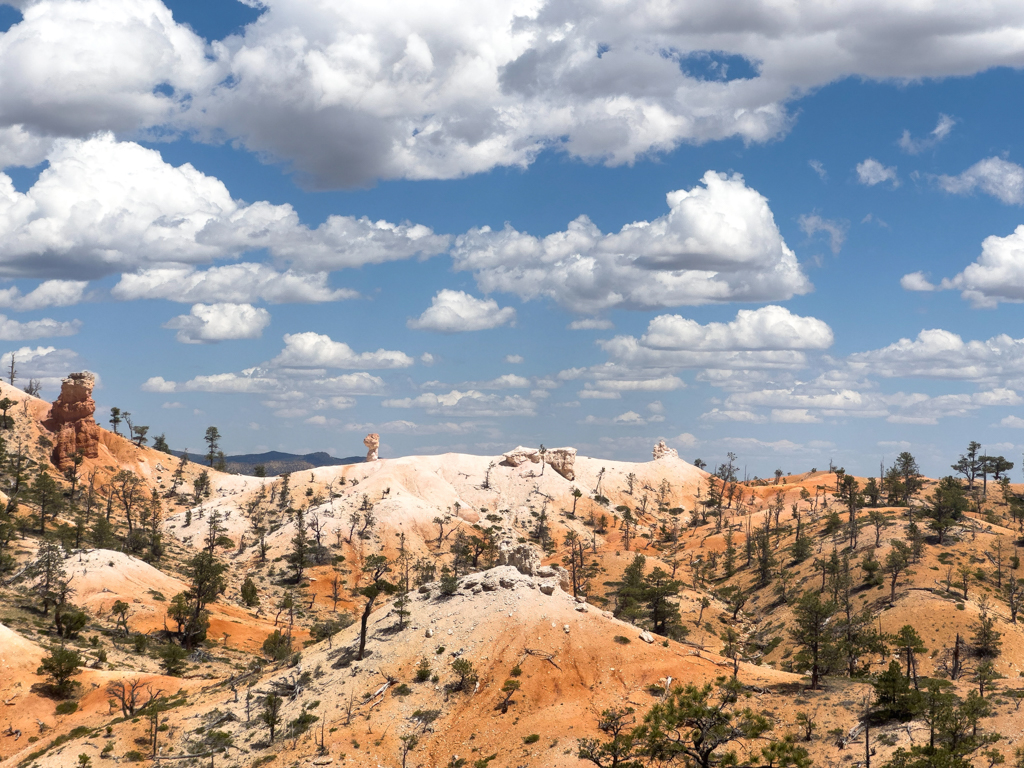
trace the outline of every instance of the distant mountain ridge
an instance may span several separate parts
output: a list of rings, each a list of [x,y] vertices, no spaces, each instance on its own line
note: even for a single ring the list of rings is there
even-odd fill
[[[255,467],[260,465],[264,467],[268,476],[278,475],[287,472],[294,472],[317,467],[363,463],[366,457],[358,456],[342,458],[334,457],[323,451],[300,455],[277,451],[270,451],[265,453],[233,455],[224,457],[229,471],[248,475],[255,474]]]
[[[347,465],[365,462],[364,456],[355,456],[339,458],[322,451],[301,455],[278,451],[270,451],[261,453],[224,456],[228,472],[254,476],[256,467],[262,465],[269,477],[287,472],[293,472],[325,466]],[[203,463],[202,455],[191,455],[191,460]],[[181,451],[173,451],[173,455],[181,455]]]

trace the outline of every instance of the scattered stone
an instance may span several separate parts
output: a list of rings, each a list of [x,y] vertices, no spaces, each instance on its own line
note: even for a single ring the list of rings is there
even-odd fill
[[[542,583],[539,587],[541,592],[546,595],[551,596],[554,592],[555,588],[554,584],[550,583]]]
[[[654,638],[652,634],[645,630],[640,633],[639,639],[646,643],[651,644],[654,642]]]
[[[567,624],[566,623],[563,627],[564,632],[568,634],[570,631],[570,626]]]
[[[428,628],[425,633],[426,638],[431,638],[434,636],[434,632],[433,628]]]
[[[588,610],[585,604],[578,604],[574,607],[577,612],[586,613]]]

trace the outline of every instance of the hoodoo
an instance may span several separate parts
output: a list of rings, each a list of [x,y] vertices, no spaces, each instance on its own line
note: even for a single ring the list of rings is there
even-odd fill
[[[72,373],[62,381],[61,392],[52,405],[49,417],[45,425],[56,437],[53,453],[53,463],[63,472],[73,467],[75,453],[80,452],[85,458],[97,458],[99,454],[100,429],[94,419],[96,405],[91,396],[95,383],[95,376],[89,372]]]

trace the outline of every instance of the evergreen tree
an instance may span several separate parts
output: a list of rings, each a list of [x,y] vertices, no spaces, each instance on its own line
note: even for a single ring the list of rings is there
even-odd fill
[[[812,691],[818,689],[824,659],[833,651],[833,635],[828,623],[837,610],[835,602],[822,600],[819,593],[811,590],[803,595],[794,607],[794,626],[789,630],[791,639],[801,649],[795,660],[806,669],[810,670]]]

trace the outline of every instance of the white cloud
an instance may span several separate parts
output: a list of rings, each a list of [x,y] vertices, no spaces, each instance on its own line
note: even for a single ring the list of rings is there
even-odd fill
[[[301,223],[292,206],[259,202],[249,205],[233,199],[224,184],[187,164],[177,167],[165,163],[158,152],[130,142],[119,142],[108,134],[85,140],[63,139],[56,141],[48,157],[49,165],[25,194],[17,191],[9,177],[0,173],[0,275],[42,277],[97,277],[119,271],[176,266],[180,274],[156,273],[120,285],[121,297],[132,298],[152,291],[194,302],[199,296],[180,296],[180,291],[202,291],[197,283],[222,277],[221,285],[238,276],[240,266],[228,274],[185,274],[186,282],[177,288],[160,284],[181,277],[180,269],[238,255],[251,250],[266,249],[275,260],[303,272],[319,272],[438,253],[449,243],[424,226],[332,216],[313,231]],[[265,271],[243,277],[250,291],[263,289],[271,299],[297,291],[302,295],[327,291],[320,276],[301,278],[287,273],[279,286],[270,285]],[[207,286],[206,299],[214,298]]]
[[[325,335],[311,332],[284,335],[285,347],[270,363],[278,367],[311,368],[359,368],[382,369],[410,367],[414,360],[403,352],[379,349],[375,352],[355,353],[349,345],[342,342],[338,342]]]
[[[421,363],[425,366],[432,366],[436,361],[435,356],[428,352],[424,352],[419,358]]]
[[[164,324],[164,328],[177,329],[176,339],[183,343],[207,343],[225,340],[259,338],[271,319],[269,311],[247,304],[218,303],[214,304],[196,304],[192,306],[190,314],[178,316]]]
[[[1014,428],[1024,428],[1024,418],[1012,415],[1010,415],[1005,417],[999,422],[1000,426]]]
[[[944,191],[954,194],[970,194],[977,189],[1000,200],[1004,203],[1017,205],[1024,204],[1024,168],[1016,164],[999,157],[991,157],[980,161],[957,176],[948,176],[944,175],[936,177],[936,182]]]
[[[510,307],[500,308],[494,299],[478,299],[462,291],[443,289],[436,294],[429,308],[418,318],[407,320],[407,326],[411,329],[452,333],[490,329],[511,323],[515,324],[516,310]]]
[[[176,391],[177,386],[175,382],[166,380],[162,377],[158,376],[148,378],[141,387],[142,391],[162,393],[167,393]],[[175,404],[165,405],[165,407],[174,407]]]
[[[266,264],[254,263],[239,263],[200,270],[188,267],[144,269],[134,273],[124,274],[110,292],[113,297],[120,300],[161,299],[185,303],[226,301],[244,303],[261,300],[273,303],[314,303],[349,299],[358,296],[357,292],[346,289],[333,289],[327,286],[327,272],[301,273],[290,270],[281,272]]]
[[[993,235],[984,239],[980,256],[960,273],[952,278],[944,278],[938,286],[932,286],[920,272],[904,276],[900,284],[910,290],[960,290],[962,298],[979,308],[993,308],[1001,302],[1016,303],[1024,302],[1024,225],[1019,225],[1012,234],[1002,237]]]
[[[770,418],[772,422],[779,423],[791,423],[795,424],[812,423],[821,423],[821,418],[805,409],[772,409]]]
[[[1024,375],[1024,339],[1014,339],[1004,333],[983,341],[973,340],[965,342],[960,335],[941,329],[927,329],[921,331],[914,340],[903,338],[883,348],[849,355],[848,362],[854,370],[889,378],[909,376],[982,382],[993,384],[1010,382]]]
[[[521,355],[513,354],[509,354],[504,357],[504,362],[511,364],[521,364],[524,359]]]
[[[712,410],[701,415],[700,419],[706,421],[725,421],[755,423],[761,423],[765,421],[765,417],[748,410],[734,410],[714,408]]]
[[[162,404],[162,409],[177,409],[185,407],[182,403],[175,401],[170,401]]]
[[[927,292],[934,291],[938,288],[929,281],[923,272],[917,271],[903,276],[900,281],[901,287],[909,291]]]
[[[39,320],[20,322],[0,314],[0,340],[9,341],[22,341],[43,338],[68,336],[77,334],[81,326],[81,322],[77,320],[62,322],[47,318]]]
[[[682,433],[675,438],[674,441],[682,446],[687,448],[694,447],[701,442],[700,440],[690,433]]]
[[[823,164],[819,161],[815,159],[808,160],[809,167],[810,166],[823,182],[827,179],[827,172]]]
[[[514,374],[505,374],[492,380],[476,384],[479,389],[506,389],[513,388],[526,389],[532,387],[531,379]]]
[[[679,315],[660,315],[650,321],[646,333],[639,339],[642,345],[656,349],[700,351],[826,349],[833,343],[833,332],[827,324],[815,318],[799,316],[780,306],[769,305],[756,310],[739,310],[735,319],[727,323],[712,322],[705,325]]]
[[[799,217],[798,222],[801,228],[810,238],[819,232],[824,232],[829,236],[830,248],[833,254],[838,254],[844,244],[849,222],[826,219],[814,214],[809,215],[804,214]]]
[[[670,192],[667,196],[670,213],[655,220],[631,223],[616,233],[604,234],[584,215],[572,222],[566,230],[540,239],[506,226],[503,230],[475,229],[458,237],[452,253],[456,269],[472,271],[479,286],[486,292],[511,292],[525,299],[547,297],[575,312],[592,313],[614,307],[639,309],[736,301],[777,301],[810,291],[811,286],[777,228],[767,200],[736,174],[730,176],[709,171],[694,189]]]
[[[893,188],[898,187],[900,183],[897,174],[897,168],[894,166],[885,166],[881,163],[873,158],[868,158],[857,165],[856,169],[860,183],[866,185],[873,186],[887,181],[891,182]]]
[[[570,330],[608,330],[614,328],[614,324],[610,320],[594,318],[589,318],[570,322],[567,328]]]
[[[711,8],[701,2],[606,4],[600,7],[505,0],[489,3],[456,2],[438,7],[404,0],[314,5],[277,0],[260,3],[262,17],[238,34],[207,46],[157,0],[25,0],[23,21],[13,26],[0,43],[0,121],[43,135],[86,136],[102,130],[163,133],[186,129],[201,139],[237,141],[268,161],[283,161],[315,186],[360,185],[377,178],[454,178],[500,166],[524,166],[551,146],[590,161],[621,164],[680,145],[733,137],[759,143],[781,136],[793,122],[788,104],[828,83],[850,77],[907,81],[972,74],[995,66],[1020,67],[1024,61],[1020,37],[1024,14],[1012,0],[950,6],[896,2],[826,4],[800,2],[784,13],[767,0],[752,0],[742,6],[742,24],[733,4]]]
[[[16,350],[6,352],[0,355],[0,367],[6,373],[9,369],[13,353],[18,380],[26,383],[32,378],[38,379],[45,389],[59,389],[61,382],[69,372],[84,370],[83,362],[77,353],[69,349],[61,349],[50,346],[22,347]]]
[[[447,394],[424,393],[414,398],[391,399],[382,401],[383,407],[400,408],[421,408],[430,414],[451,414],[476,417],[523,416],[535,416],[535,405],[532,401],[516,395],[506,396],[486,394],[476,390],[461,391],[453,389]]]
[[[940,113],[936,126],[930,133],[927,138],[919,139],[914,139],[908,129],[904,131],[898,143],[901,149],[911,155],[915,155],[932,148],[945,139],[951,132],[957,121],[950,116]]]
[[[69,306],[79,303],[83,298],[85,289],[88,285],[87,281],[55,280],[44,281],[27,294],[22,294],[19,288],[15,287],[0,289],[0,306],[20,311],[31,311],[56,306]]]
[[[616,400],[621,399],[621,393],[617,391],[608,391],[592,389],[585,389],[578,391],[577,395],[582,399],[599,399]]]

